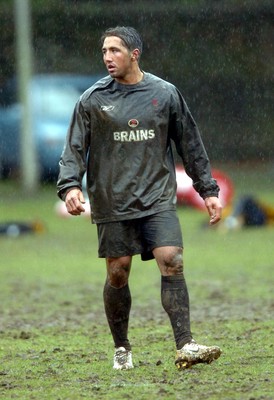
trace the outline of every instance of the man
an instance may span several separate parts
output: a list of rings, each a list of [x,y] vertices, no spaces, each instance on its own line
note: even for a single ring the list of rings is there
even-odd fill
[[[106,259],[107,275],[104,291],[105,312],[114,341],[114,369],[133,369],[131,345],[128,339],[128,326],[131,303],[131,297],[128,282],[133,255],[141,254],[143,260],[155,258],[162,276],[161,291],[162,304],[170,319],[177,350],[175,362],[178,368],[187,368],[196,363],[209,363],[220,356],[221,350],[216,346],[208,347],[197,344],[192,338],[190,327],[188,291],[183,273],[182,247],[182,235],[176,212],[176,179],[171,145],[173,141],[188,173],[194,182],[194,187],[204,199],[210,218],[210,224],[216,224],[221,218],[221,205],[218,197],[219,187],[211,175],[209,161],[198,130],[185,102],[178,90],[171,84],[140,69],[139,62],[142,50],[142,42],[137,31],[130,27],[115,27],[107,30],[102,37],[103,60],[110,75],[99,81],[84,93],[76,104],[63,153],[60,162],[60,173],[58,181],[58,195],[65,201],[68,212],[76,216],[84,212],[84,198],[81,185],[83,175],[87,170],[87,190],[91,206],[92,221],[97,224],[99,247],[99,256]]]

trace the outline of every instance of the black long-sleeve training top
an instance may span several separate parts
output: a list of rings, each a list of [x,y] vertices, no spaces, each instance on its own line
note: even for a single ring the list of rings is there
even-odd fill
[[[174,209],[176,205],[176,176],[171,144],[173,140],[177,151],[181,158],[187,174],[192,178],[194,187],[202,198],[218,196],[219,188],[216,181],[212,178],[209,160],[196,124],[182,96],[175,86],[149,73],[145,73],[142,81],[133,85],[120,84],[109,76],[100,80],[81,96],[75,107],[68,132],[66,143],[60,161],[60,172],[57,185],[58,195],[64,200],[68,189],[75,187],[82,188],[83,175],[87,171],[87,191],[91,205],[92,219],[94,223],[100,223],[144,217],[165,210]]]

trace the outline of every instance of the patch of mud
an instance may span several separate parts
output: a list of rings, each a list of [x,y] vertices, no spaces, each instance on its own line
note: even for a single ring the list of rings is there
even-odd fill
[[[0,316],[0,323],[1,329],[0,334],[8,330],[15,330],[18,332],[14,338],[16,339],[27,340],[33,337],[32,328],[39,329],[37,330],[52,328],[64,330],[62,331],[84,328],[94,329],[98,333],[102,329],[102,325],[106,327],[106,322],[103,305],[96,310],[89,312],[85,306],[80,312],[79,307],[72,304],[65,306],[61,304],[50,313],[48,311],[44,313],[41,309],[37,309],[36,313],[34,308],[29,316],[27,313],[21,314],[14,310],[10,310],[9,314]],[[243,302],[235,304],[230,303],[205,305],[201,306],[195,305],[191,307],[191,320],[195,322],[211,321],[211,323],[216,322],[236,320],[245,320],[260,321],[272,318],[274,308],[273,304],[252,304]],[[163,325],[167,324],[167,315],[162,309],[160,304],[152,304],[145,306],[132,305],[132,308],[130,321],[131,327],[140,327],[150,325]]]
[[[31,328],[42,329],[52,328],[66,330],[83,328],[90,330],[91,326],[99,332],[102,326],[106,326],[106,321],[101,290],[87,285],[83,286],[75,285],[71,290],[71,298],[64,298],[62,288],[58,287],[37,285],[32,287],[18,283],[10,298],[0,296],[0,301],[2,305],[2,312],[0,316],[0,333],[9,330],[18,330],[17,338],[24,340],[29,340]],[[258,298],[252,300],[243,298],[239,299],[232,299],[220,292],[214,288],[206,300],[196,299],[192,300],[190,305],[192,321],[201,322],[210,320],[212,322],[238,320],[253,320],[258,321],[272,319],[274,307],[274,302]],[[151,324],[161,325],[167,323],[167,316],[162,308],[160,298],[153,298],[145,303],[141,303],[133,298],[130,325],[138,327]]]

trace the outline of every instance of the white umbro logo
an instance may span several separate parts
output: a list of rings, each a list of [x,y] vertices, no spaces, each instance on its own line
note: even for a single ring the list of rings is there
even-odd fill
[[[112,111],[113,110],[115,106],[111,105],[107,106],[106,104],[105,106],[101,106],[101,110],[104,111]]]

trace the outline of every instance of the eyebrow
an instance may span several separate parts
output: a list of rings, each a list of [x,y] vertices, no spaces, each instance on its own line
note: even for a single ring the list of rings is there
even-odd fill
[[[108,48],[104,46],[103,48],[102,46],[102,51],[104,51],[108,49],[111,50],[119,50],[120,48],[116,46],[112,46],[108,47]]]

